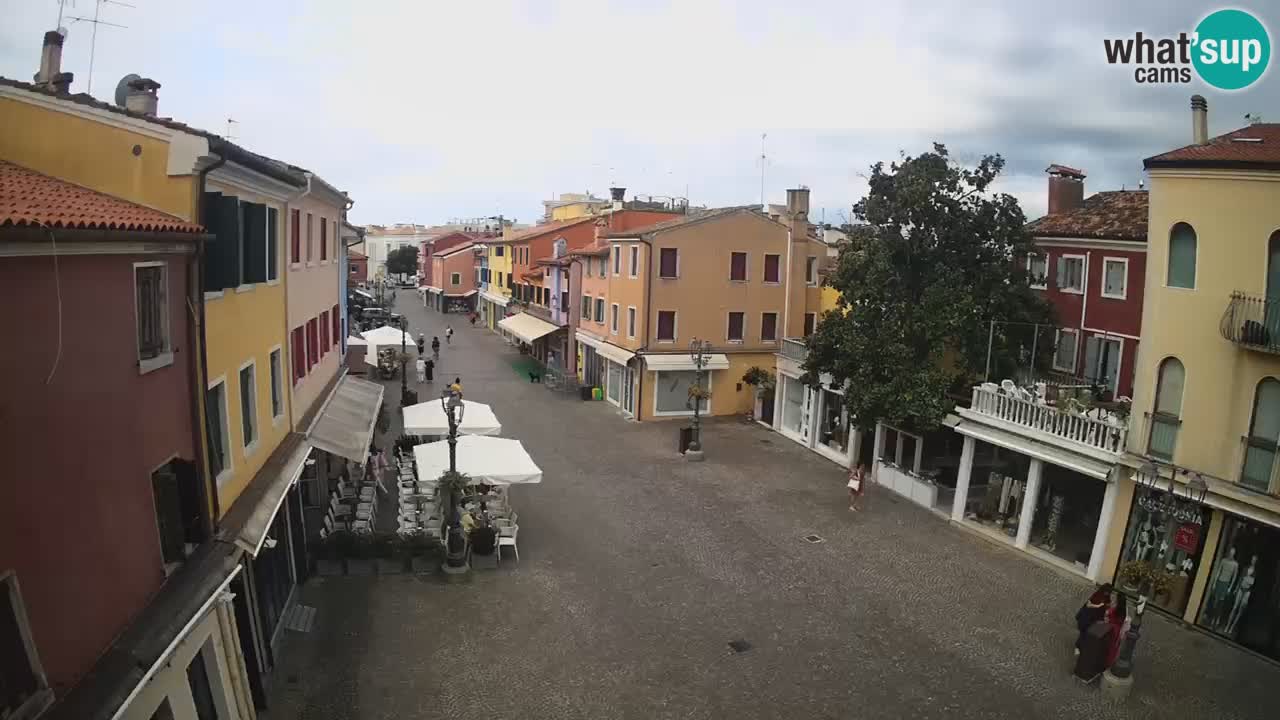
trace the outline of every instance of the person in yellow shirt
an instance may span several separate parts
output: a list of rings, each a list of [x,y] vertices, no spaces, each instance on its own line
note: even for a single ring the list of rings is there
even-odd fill
[[[463,392],[463,387],[459,377],[455,377],[455,379],[451,385],[449,386],[449,390],[460,398],[462,398]]]

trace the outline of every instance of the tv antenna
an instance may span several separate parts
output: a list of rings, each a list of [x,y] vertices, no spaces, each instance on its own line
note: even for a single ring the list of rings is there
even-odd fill
[[[761,133],[761,150],[760,161],[761,165],[760,172],[760,203],[763,211],[768,209],[765,206],[765,170],[767,162],[767,158],[765,150],[765,144],[768,133]]]
[[[91,47],[87,86],[87,92],[91,95],[96,49],[96,37],[99,25],[104,25],[124,29],[128,26],[101,20],[100,16],[101,10],[104,4],[116,5],[133,9],[137,6],[118,0],[94,0],[95,5],[93,17],[75,16],[66,16],[72,23],[79,22],[87,22],[93,24],[93,30],[91,36]],[[60,0],[59,7],[59,27],[60,27],[66,0]]]
[[[239,121],[234,120],[234,118],[228,117],[226,120],[227,126],[226,139],[230,141],[235,139],[233,135],[233,126],[239,124]]]

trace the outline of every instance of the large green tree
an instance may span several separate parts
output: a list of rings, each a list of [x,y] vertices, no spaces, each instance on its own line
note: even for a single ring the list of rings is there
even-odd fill
[[[407,245],[390,252],[387,257],[386,265],[388,274],[414,274],[418,272],[418,247],[414,245]]]
[[[1044,299],[1028,287],[1024,258],[1035,250],[1021,208],[1011,195],[989,191],[1005,164],[1000,155],[984,156],[975,168],[954,163],[944,145],[934,144],[932,152],[872,166],[868,195],[852,208],[861,222],[826,282],[842,294],[838,307],[823,317],[808,342],[805,380],[812,385],[821,374],[831,374],[835,385],[851,384],[844,401],[859,426],[871,429],[877,420],[923,430],[934,428],[955,405],[955,396],[981,377],[986,366],[991,320],[997,320],[992,375],[1000,378],[1017,364],[1032,333],[1017,333],[1018,323],[1052,323],[1052,309]]]

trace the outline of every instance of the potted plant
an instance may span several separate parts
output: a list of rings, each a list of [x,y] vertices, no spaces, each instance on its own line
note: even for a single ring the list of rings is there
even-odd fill
[[[368,533],[351,533],[352,540],[347,558],[347,571],[349,575],[372,575],[375,571],[375,562],[373,554],[373,535]]]
[[[404,560],[400,545],[400,539],[395,533],[375,533],[371,541],[371,553],[374,559],[378,574],[401,574],[404,570]]]
[[[1133,593],[1139,590],[1143,582],[1149,578],[1151,574],[1148,564],[1142,561],[1134,560],[1123,564],[1119,567],[1116,577],[1116,581],[1125,590]]]
[[[769,418],[762,417],[766,414],[766,408],[771,407],[771,402],[776,386],[776,377],[767,370],[753,365],[743,374],[742,383],[752,386],[755,390],[755,402],[753,406],[752,415],[754,419],[772,421],[772,413],[768,412]]]
[[[1167,602],[1174,583],[1174,574],[1164,570],[1151,569],[1149,577],[1151,582],[1151,595],[1158,603],[1162,597],[1166,603]]]
[[[413,572],[427,572],[434,568],[438,563],[435,556],[438,545],[434,538],[423,531],[419,530],[406,535],[403,544],[404,552],[408,557],[409,565]]]

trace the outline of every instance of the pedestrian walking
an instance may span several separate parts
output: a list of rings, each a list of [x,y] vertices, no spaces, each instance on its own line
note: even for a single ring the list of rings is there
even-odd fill
[[[859,464],[850,470],[847,486],[850,494],[850,510],[857,513],[861,508],[861,502],[863,493],[865,492],[866,478],[865,466]]]
[[[420,356],[425,353],[425,337],[424,333],[420,333],[417,340],[417,349]]]
[[[455,379],[449,388],[451,392],[455,393],[460,399],[463,394],[463,387],[459,377],[455,377]]]
[[[426,378],[426,359],[420,354],[415,361],[415,367],[417,375],[417,380],[418,384],[422,384]]]
[[[434,382],[433,378],[435,365],[434,359],[428,358],[423,358],[424,371],[426,378],[426,382],[430,384]]]
[[[437,335],[433,337],[431,344],[432,351],[434,360],[439,361],[440,342]]]
[[[1112,585],[1108,583],[1100,586],[1094,591],[1077,612],[1075,618],[1078,633],[1075,645],[1075,654],[1079,655],[1085,635],[1090,627],[1098,621],[1103,620],[1111,602],[1111,597],[1113,593]]]
[[[473,312],[470,316],[470,324],[474,327],[478,318],[478,313]]]
[[[454,332],[452,327],[450,325],[446,327],[445,335],[446,333],[446,343],[451,345],[451,339]]]

